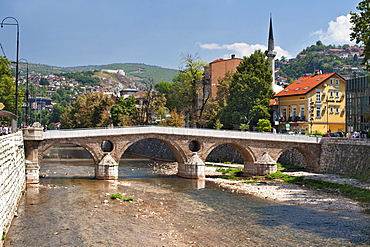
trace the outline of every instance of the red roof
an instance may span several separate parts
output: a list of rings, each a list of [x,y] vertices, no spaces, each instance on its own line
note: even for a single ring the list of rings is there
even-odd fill
[[[277,102],[275,98],[271,99],[270,100],[270,106],[278,105],[278,100]]]
[[[219,61],[224,61],[224,59],[217,59],[212,62],[210,63],[221,62]]]
[[[306,94],[310,91],[315,88],[323,82],[330,78],[331,77],[337,73],[328,73],[326,74],[320,74],[312,76],[308,76],[300,78],[290,85],[283,90],[276,94],[275,97],[286,96],[298,95],[302,95]]]

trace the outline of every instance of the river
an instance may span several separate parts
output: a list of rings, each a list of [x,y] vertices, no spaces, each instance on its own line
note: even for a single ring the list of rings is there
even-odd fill
[[[346,212],[330,212],[269,202],[248,195],[233,193],[209,181],[185,179],[172,175],[164,175],[153,171],[149,165],[152,161],[148,159],[133,159],[125,157],[120,161],[119,172],[119,179],[115,181],[93,180],[94,168],[89,159],[58,159],[71,157],[61,156],[60,151],[56,151],[60,156],[42,160],[40,173],[45,177],[40,179],[40,186],[28,188],[20,203],[17,217],[15,217],[5,242],[5,246],[129,246],[370,246],[370,217],[366,214]],[[125,198],[132,197],[134,201],[112,200],[110,194],[121,193]]]

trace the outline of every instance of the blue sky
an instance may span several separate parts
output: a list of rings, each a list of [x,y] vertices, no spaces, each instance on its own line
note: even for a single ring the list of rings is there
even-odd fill
[[[250,54],[256,49],[265,50],[267,46],[269,17],[272,13],[275,43],[278,56],[293,57],[304,48],[313,44],[318,40],[322,40],[324,44],[349,44],[349,11],[355,11],[360,0],[261,0],[257,1],[245,0],[31,0],[2,0],[0,4],[0,20],[10,16],[18,19],[20,32],[20,58],[25,58],[30,62],[65,67],[83,65],[99,65],[113,63],[142,63],[176,69],[180,66],[181,53],[197,54],[200,59],[208,62],[235,54],[239,57]],[[15,61],[16,27],[7,25],[0,29],[0,40],[7,58]],[[10,19],[6,19],[6,23],[15,23]],[[0,55],[4,54],[0,49]]]

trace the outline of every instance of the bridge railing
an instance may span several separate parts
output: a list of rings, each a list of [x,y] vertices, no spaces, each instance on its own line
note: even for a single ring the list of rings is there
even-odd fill
[[[253,132],[246,131],[224,130],[203,129],[193,128],[181,128],[157,126],[145,126],[141,127],[121,127],[107,128],[85,129],[55,130],[49,130],[43,133],[43,139],[71,138],[101,136],[111,136],[129,134],[163,134],[176,135],[212,137],[226,138],[247,139],[274,141],[300,142],[311,143],[318,143],[321,141],[321,137],[314,137],[302,135],[275,134],[271,133]]]

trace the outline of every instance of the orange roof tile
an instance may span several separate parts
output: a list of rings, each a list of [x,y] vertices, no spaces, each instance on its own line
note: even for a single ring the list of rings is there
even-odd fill
[[[327,73],[325,74],[320,74],[312,76],[308,76],[300,78],[290,85],[283,90],[276,94],[275,97],[285,96],[300,95],[306,94],[310,91],[315,88],[323,82],[330,78],[331,77],[337,73]]]
[[[272,98],[274,99],[270,99],[270,106],[278,105],[278,101],[276,101],[276,98]]]

